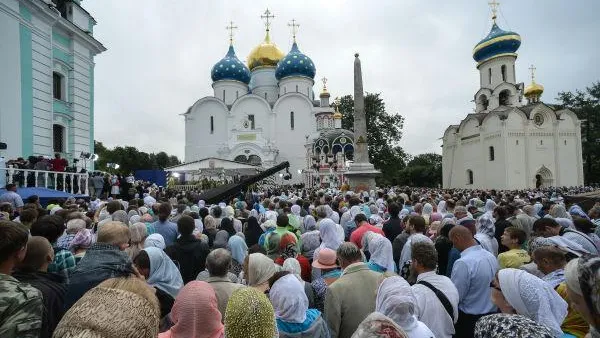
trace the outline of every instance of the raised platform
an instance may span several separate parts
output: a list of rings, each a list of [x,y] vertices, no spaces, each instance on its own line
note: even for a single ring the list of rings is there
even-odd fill
[[[348,171],[344,175],[348,180],[351,189],[356,192],[363,191],[369,191],[375,189],[376,185],[375,181],[375,177],[379,176],[382,173],[374,168],[373,164],[369,163],[351,163],[348,168]]]

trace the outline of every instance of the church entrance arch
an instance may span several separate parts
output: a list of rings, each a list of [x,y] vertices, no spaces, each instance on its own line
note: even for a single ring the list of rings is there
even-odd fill
[[[553,177],[552,173],[548,168],[543,165],[536,173],[535,176],[535,184],[536,188],[548,187],[553,186]]]

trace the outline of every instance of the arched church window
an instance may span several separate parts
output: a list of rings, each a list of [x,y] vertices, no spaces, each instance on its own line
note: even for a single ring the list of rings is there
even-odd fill
[[[501,67],[502,81],[505,82],[506,82],[506,65],[502,65]]]
[[[298,89],[298,85],[296,85],[296,92],[300,91]]]
[[[307,87],[307,95],[310,99],[310,89],[311,88]]]
[[[61,125],[57,124],[53,124],[53,152],[58,153],[64,153],[65,151],[65,127]]]
[[[239,97],[239,93],[240,92],[236,91],[236,101]]]
[[[504,90],[500,92],[499,97],[499,104],[502,106],[508,106],[509,104],[509,99],[510,93],[508,90]]]
[[[495,151],[493,146],[490,146],[489,149],[489,161],[494,161],[495,159]]]
[[[567,140],[564,140],[564,145],[567,145]]]
[[[492,71],[491,66],[488,70],[488,83],[491,84],[492,82]]]
[[[65,91],[64,87],[65,81],[64,76],[57,72],[53,72],[53,98],[56,99],[65,101]]]
[[[288,87],[284,86],[284,94],[288,93],[287,92],[287,88]]]
[[[489,103],[489,101],[486,95],[481,95],[479,99],[481,106],[482,104],[483,110],[487,110]]]
[[[267,94],[265,91],[264,96],[265,100],[267,100]]]
[[[227,90],[223,89],[223,100],[225,103],[225,99],[226,91]]]
[[[474,181],[473,178],[473,171],[469,169],[467,171],[467,184],[472,185]]]
[[[294,111],[290,112],[290,126],[291,130],[294,130],[294,112],[292,112]]]
[[[516,140],[516,145],[519,145],[519,140]]]
[[[210,133],[213,134],[214,132],[214,116],[210,116]]]

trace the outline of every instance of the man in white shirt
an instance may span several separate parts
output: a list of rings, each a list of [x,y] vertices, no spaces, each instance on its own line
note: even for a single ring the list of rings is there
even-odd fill
[[[436,274],[435,270],[437,265],[438,256],[434,244],[427,242],[418,242],[412,244],[412,259],[411,268],[414,275],[417,275],[417,283],[411,287],[417,301],[417,307],[415,313],[418,319],[426,325],[434,334],[436,338],[451,338],[455,332],[454,325],[458,317],[458,307],[459,297],[458,290],[449,278],[445,276]]]
[[[400,260],[399,260],[398,264],[400,268],[408,261],[411,260],[411,247],[412,243],[421,242],[425,241],[426,242],[432,243],[431,239],[425,236],[426,228],[426,223],[425,219],[421,216],[411,216],[408,220],[406,228],[410,235],[401,252]]]
[[[10,203],[14,213],[15,211],[19,213],[20,213],[24,204],[22,199],[19,194],[16,193],[17,189],[16,185],[14,184],[7,184],[6,187],[6,192],[0,196],[0,203],[5,202]]]

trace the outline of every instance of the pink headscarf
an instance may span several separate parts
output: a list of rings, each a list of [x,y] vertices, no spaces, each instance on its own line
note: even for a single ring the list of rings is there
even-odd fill
[[[219,312],[217,299],[214,290],[208,283],[200,281],[191,281],[182,288],[177,296],[171,312],[171,319],[175,324],[169,331],[159,334],[159,338],[220,338],[224,337],[224,326],[221,322],[221,313]]]

